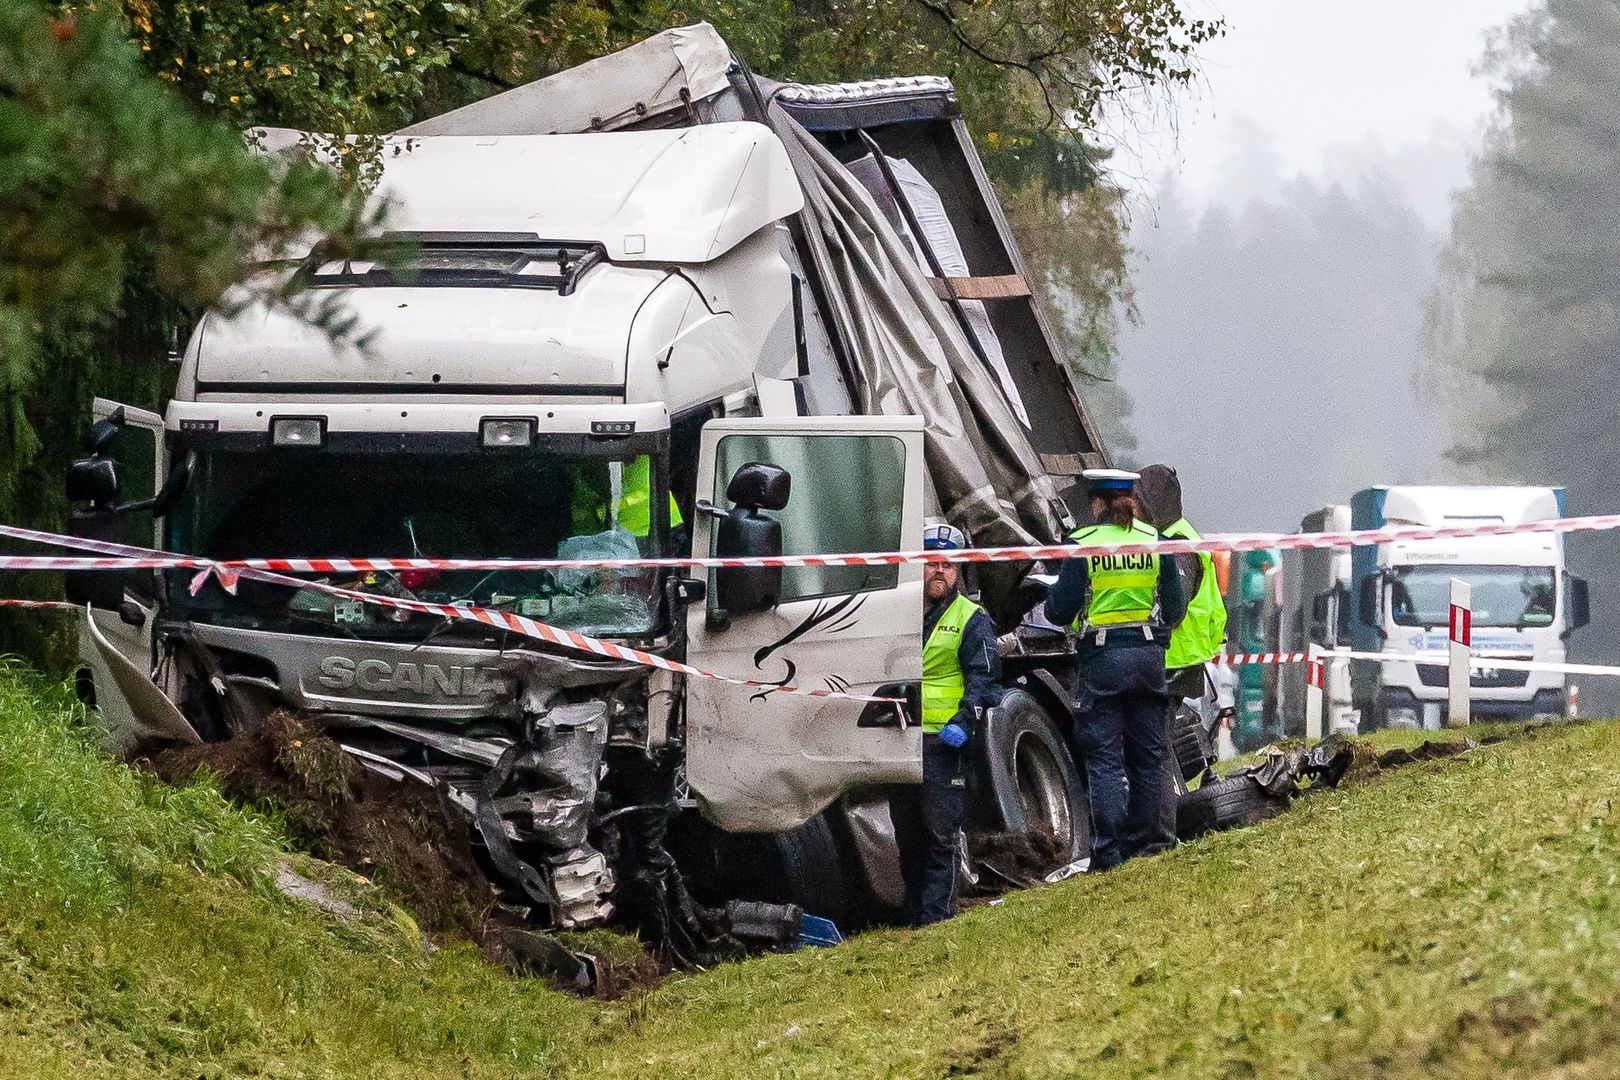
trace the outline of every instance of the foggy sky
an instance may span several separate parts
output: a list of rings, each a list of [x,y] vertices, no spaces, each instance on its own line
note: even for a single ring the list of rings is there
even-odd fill
[[[1132,190],[1132,269],[1141,323],[1120,332],[1120,379],[1134,401],[1135,463],[1166,460],[1182,473],[1190,519],[1203,530],[1293,530],[1304,514],[1366,485],[1431,480],[1437,454],[1450,443],[1444,416],[1418,393],[1424,316],[1450,219],[1452,191],[1465,184],[1492,102],[1487,82],[1473,73],[1490,30],[1529,5],[1526,0],[1369,0],[1347,18],[1343,8],[1269,0],[1191,0],[1192,12],[1226,16],[1229,35],[1206,51],[1203,87],[1178,103],[1173,121],[1143,113],[1122,124],[1118,179]]]

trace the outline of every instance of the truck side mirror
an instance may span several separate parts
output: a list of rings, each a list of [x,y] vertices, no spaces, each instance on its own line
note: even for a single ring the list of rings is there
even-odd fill
[[[89,456],[76,459],[70,464],[66,480],[66,493],[70,502],[91,502],[100,510],[110,510],[117,499],[120,490],[116,463],[103,453],[109,443],[126,424],[126,416],[123,407],[119,407],[108,416],[95,422],[92,426],[89,437]]]
[[[788,503],[791,480],[789,472],[777,466],[763,463],[746,463],[734,473],[727,487],[727,499],[734,504],[717,522],[715,553],[718,557],[774,557],[784,553],[781,522],[761,515],[760,510],[781,511]],[[719,568],[715,577],[715,607],[729,613],[749,613],[774,609],[781,593],[782,568],[778,567]]]
[[[120,487],[116,464],[113,459],[95,455],[76,459],[70,464],[66,479],[66,494],[69,501],[76,503],[91,503],[99,509],[110,510],[118,498]]]
[[[1380,576],[1374,572],[1362,578],[1359,585],[1359,621],[1368,627],[1379,627],[1379,596],[1382,582]]]
[[[1589,587],[1586,579],[1573,575],[1568,575],[1569,583],[1569,608],[1564,633],[1566,637],[1572,631],[1586,626],[1589,622]]]

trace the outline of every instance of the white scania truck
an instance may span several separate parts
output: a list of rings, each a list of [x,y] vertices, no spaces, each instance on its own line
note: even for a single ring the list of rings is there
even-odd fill
[[[378,189],[400,257],[387,263],[327,262],[294,253],[270,269],[340,295],[371,339],[358,350],[264,306],[208,313],[191,334],[165,415],[98,401],[92,453],[70,475],[79,532],[214,558],[351,556],[584,557],[915,549],[926,517],[945,516],[982,543],[1052,542],[1072,524],[1059,494],[1084,467],[1105,462],[945,80],[924,77],[835,86],[779,86],[753,75],[706,24],[679,30],[388,137]],[[86,575],[70,587],[92,605],[81,635],[89,688],[124,744],[221,739],[279,707],[299,710],[328,728],[371,769],[435,785],[466,812],[491,880],[509,902],[554,926],[586,926],[615,915],[698,950],[710,928],[690,899],[795,902],[818,914],[855,922],[900,903],[893,819],[920,779],[920,732],[891,706],[766,692],[609,661],[496,631],[244,579],[236,595],[174,575]],[[922,646],[920,566],[715,572],[426,572],[326,577],[347,588],[507,610],[733,675],[842,691],[915,695]],[[1090,846],[1085,796],[1068,741],[1066,678],[1035,648],[1008,659],[1009,696],[979,738],[977,829],[1048,829],[1077,858]],[[1016,568],[984,568],[983,596],[1006,625],[1033,602]],[[272,150],[292,136],[265,131],[259,142]]]
[[[1588,622],[1588,583],[1566,569],[1562,537],[1547,532],[1521,535],[1408,541],[1336,551],[1290,553],[1284,568],[1290,600],[1286,648],[1302,650],[1311,643],[1366,652],[1445,654],[1448,646],[1450,580],[1459,577],[1472,587],[1472,649],[1477,656],[1563,663],[1569,636]],[[1304,519],[1301,531],[1334,531],[1408,525],[1517,524],[1565,517],[1563,489],[1550,487],[1472,486],[1387,486],[1357,491],[1348,506],[1329,507]],[[1363,660],[1330,661],[1326,671],[1325,724],[1332,731],[1389,726],[1439,727],[1447,698],[1447,668],[1435,665]],[[1473,670],[1471,681],[1472,714],[1481,718],[1520,719],[1566,712],[1566,681],[1562,673],[1485,667]],[[1293,672],[1285,692],[1285,712],[1303,716],[1303,672]]]

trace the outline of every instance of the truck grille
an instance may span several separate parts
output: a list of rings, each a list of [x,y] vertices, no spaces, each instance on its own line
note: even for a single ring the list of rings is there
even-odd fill
[[[1529,672],[1522,670],[1494,669],[1475,669],[1471,675],[1470,687],[1482,689],[1500,689],[1521,688],[1527,684]],[[1419,678],[1422,684],[1429,687],[1443,687],[1448,685],[1448,668],[1439,665],[1417,664]]]

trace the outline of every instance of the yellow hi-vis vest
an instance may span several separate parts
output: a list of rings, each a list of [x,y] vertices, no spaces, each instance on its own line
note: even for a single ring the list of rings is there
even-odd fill
[[[1221,651],[1224,640],[1227,615],[1216,574],[1213,559],[1208,553],[1198,553],[1197,557],[1202,567],[1202,575],[1197,593],[1189,600],[1183,620],[1173,631],[1166,657],[1167,670],[1206,663]],[[1183,517],[1164,530],[1164,535],[1171,538],[1197,540],[1202,537]]]
[[[617,517],[618,525],[637,537],[646,537],[650,529],[650,502],[652,486],[649,456],[641,455],[624,465],[620,498]],[[672,493],[669,498],[670,527],[682,525],[682,518]]]
[[[958,652],[963,631],[971,617],[982,608],[959,593],[940,617],[924,645],[922,660],[922,729],[928,733],[938,733],[959,710],[965,690],[965,678],[960,665]]]
[[[1086,629],[1144,625],[1152,622],[1158,598],[1159,556],[1153,553],[1092,555],[1086,558],[1090,586],[1086,609],[1074,620],[1073,629],[1083,633]],[[1071,534],[1070,540],[1088,546],[1110,546],[1157,541],[1159,533],[1144,522],[1133,521],[1129,528],[1106,524],[1084,527]]]
[[[641,455],[623,464],[620,483],[620,495],[615,516],[616,524],[638,538],[645,538],[650,532],[651,460],[648,455]],[[608,514],[600,496],[580,477],[576,475],[572,495],[573,531],[581,536],[608,528]],[[669,497],[670,527],[679,526],[683,521],[672,493]]]

